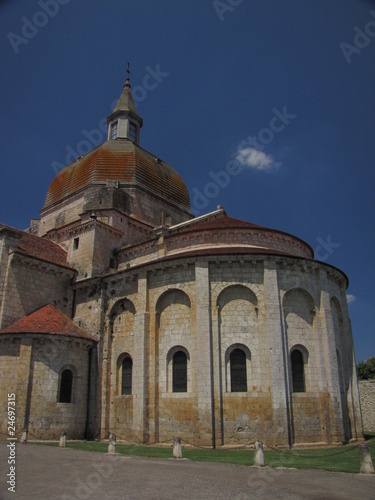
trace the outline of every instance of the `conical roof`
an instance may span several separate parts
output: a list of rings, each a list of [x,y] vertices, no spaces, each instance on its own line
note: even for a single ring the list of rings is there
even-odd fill
[[[123,90],[117,103],[113,111],[114,113],[118,111],[130,111],[138,116],[137,110],[131,92],[131,87],[129,78],[127,78],[126,82],[125,82]]]
[[[82,338],[89,340],[96,340],[79,327],[69,318],[53,305],[49,304],[22,318],[11,325],[1,330],[0,335],[5,334],[12,334],[27,333],[61,335]]]
[[[132,96],[131,89],[130,81],[128,76],[125,83],[123,90],[112,113],[107,117],[107,124],[117,115],[125,114],[133,117],[133,119],[135,118],[138,123],[140,128],[143,126],[143,120],[139,114],[138,114],[134,100]]]

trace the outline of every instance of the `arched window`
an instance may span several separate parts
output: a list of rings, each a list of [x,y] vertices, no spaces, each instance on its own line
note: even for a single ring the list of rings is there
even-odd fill
[[[241,349],[237,348],[232,351],[230,355],[230,368],[231,388],[231,392],[247,392],[247,381],[246,360],[246,356],[245,352]]]
[[[133,366],[132,359],[128,356],[123,359],[122,363],[121,388],[121,394],[124,395],[131,395],[132,393],[132,364]]]
[[[173,357],[173,367],[172,378],[173,382],[172,387],[173,392],[176,393],[187,392],[187,356],[185,352],[181,351],[177,351]]]
[[[292,351],[291,356],[292,380],[293,388],[293,392],[305,392],[305,386],[304,363],[303,354],[300,350],[296,349]]]
[[[69,369],[65,369],[61,374],[60,384],[60,388],[59,393],[58,402],[63,403],[71,403],[72,401],[72,394],[73,378],[73,374],[72,370]]]

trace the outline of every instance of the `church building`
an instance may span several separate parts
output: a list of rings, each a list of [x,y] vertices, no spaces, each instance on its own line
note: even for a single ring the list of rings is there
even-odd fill
[[[271,446],[286,447],[307,443],[335,444],[363,438],[353,341],[346,297],[348,280],[342,270],[314,259],[313,248],[296,236],[231,217],[222,207],[196,218],[192,215],[186,183],[171,166],[139,145],[143,121],[134,104],[128,77],[114,111],[108,117],[108,140],[61,171],[51,182],[39,218],[25,232],[0,223],[0,432],[3,439],[8,433],[7,397],[15,394],[17,437],[26,429],[30,439],[53,439],[65,431],[69,439],[105,439],[111,433],[123,440],[136,443],[165,443],[176,437],[198,446],[247,445],[258,439]]]

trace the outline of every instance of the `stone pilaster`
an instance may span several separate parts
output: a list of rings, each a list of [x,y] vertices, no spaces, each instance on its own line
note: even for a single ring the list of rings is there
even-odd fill
[[[100,325],[101,336],[99,358],[99,379],[101,383],[101,391],[100,398],[98,402],[98,412],[100,416],[100,438],[104,439],[108,437],[110,406],[110,388],[111,348],[112,323],[109,317],[105,322],[105,294],[104,289],[102,289],[100,303],[101,316]]]
[[[215,443],[214,430],[214,424],[213,391],[213,373],[212,350],[210,307],[210,294],[209,271],[208,262],[201,261],[197,261],[195,267],[196,293],[196,320],[197,342],[197,389],[199,432],[200,445],[210,446]]]
[[[276,263],[272,261],[265,261],[264,266],[264,282],[265,300],[267,311],[267,320],[269,343],[270,348],[269,353],[269,359],[272,393],[273,417],[275,442],[280,445],[286,445],[291,444],[290,424],[287,371],[287,366],[286,362],[287,356],[284,334],[282,324],[281,307],[279,293],[277,270]]]
[[[344,433],[341,406],[341,398],[335,339],[333,319],[330,302],[330,295],[328,290],[327,276],[325,270],[320,270],[319,276],[320,282],[320,297],[319,322],[324,365],[325,367],[327,400],[325,404],[326,412],[330,412],[326,417],[326,434],[328,443],[336,443],[344,440]]]
[[[347,392],[348,408],[350,423],[351,424],[352,438],[359,439],[363,439],[363,423],[361,411],[360,397],[358,385],[356,363],[351,323],[349,316],[347,301],[346,296],[346,291],[342,290],[342,297],[343,331],[346,346],[345,353],[346,351],[345,368],[348,373],[349,385]]]
[[[134,364],[133,373],[133,416],[134,428],[138,433],[140,442],[148,442],[148,430],[146,424],[146,409],[147,387],[147,363],[146,344],[149,328],[149,319],[147,293],[148,293],[147,284],[147,273],[139,274],[138,283],[139,311],[135,316],[134,327],[134,358],[137,362]]]
[[[223,359],[221,317],[220,307],[216,304],[212,312],[214,320],[212,326],[212,349],[213,371],[214,400],[215,432],[215,437],[216,445],[221,446],[225,444],[224,418],[224,409],[223,400],[225,388],[225,359]]]

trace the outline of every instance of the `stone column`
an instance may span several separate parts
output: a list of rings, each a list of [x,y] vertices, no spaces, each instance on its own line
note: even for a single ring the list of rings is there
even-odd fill
[[[326,418],[327,443],[336,443],[344,440],[344,436],[343,421],[341,407],[341,397],[335,340],[334,327],[330,301],[330,295],[328,289],[327,276],[325,271],[322,268],[319,273],[320,283],[320,297],[319,320],[321,343],[325,368],[327,397],[329,403],[326,407],[327,414]]]
[[[287,371],[287,365],[286,360],[288,355],[283,331],[281,310],[276,263],[273,261],[265,261],[264,266],[264,282],[265,300],[267,312],[267,318],[269,345],[269,362],[272,387],[273,425],[274,423],[275,444],[291,445],[291,436],[289,406]]]
[[[210,294],[209,269],[208,262],[202,261],[197,261],[195,265],[196,297],[196,321],[197,343],[197,386],[198,416],[200,432],[199,435],[200,440],[199,444],[207,446],[211,445],[215,446],[215,430],[213,399],[213,373],[212,350],[212,339],[210,309]]]
[[[147,367],[146,344],[149,327],[149,317],[147,299],[148,290],[147,289],[147,273],[143,272],[138,279],[138,284],[139,312],[135,315],[134,330],[134,359],[135,361],[133,371],[133,423],[134,429],[137,433],[141,442],[148,442],[148,434],[146,426],[146,409],[147,387]]]

